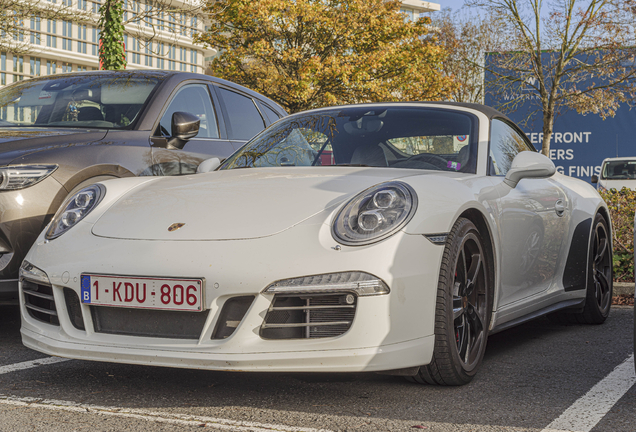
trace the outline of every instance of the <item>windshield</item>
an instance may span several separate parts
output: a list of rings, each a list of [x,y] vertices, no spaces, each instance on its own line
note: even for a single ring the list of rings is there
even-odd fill
[[[606,162],[603,168],[602,173],[602,178],[611,180],[632,179],[636,179],[636,160],[623,160],[619,161],[610,161]]]
[[[96,74],[74,75],[53,79],[43,79],[29,80],[0,89],[0,127],[23,126],[48,127],[74,127],[121,128],[126,127],[134,121],[146,100],[159,81],[160,77],[149,75],[124,74],[100,75]]]
[[[438,170],[475,173],[476,148],[474,128],[476,121],[471,114],[444,109],[396,106],[382,106],[355,106],[330,110],[311,111],[286,118],[270,126],[227,160],[221,169],[230,169],[254,167],[311,166],[365,166]]]

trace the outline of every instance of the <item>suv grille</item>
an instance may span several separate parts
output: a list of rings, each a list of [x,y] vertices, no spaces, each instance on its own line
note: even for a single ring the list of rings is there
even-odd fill
[[[267,339],[293,339],[334,337],[344,334],[351,326],[354,318],[357,305],[357,297],[349,292],[340,294],[290,295],[276,295],[268,311],[260,332],[261,337]]]
[[[51,285],[46,285],[22,279],[22,291],[24,295],[25,305],[30,316],[35,319],[46,323],[59,326],[59,321],[52,289]]]

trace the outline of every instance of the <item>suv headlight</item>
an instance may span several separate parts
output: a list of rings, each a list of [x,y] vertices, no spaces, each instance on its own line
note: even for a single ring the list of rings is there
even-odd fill
[[[46,233],[45,238],[50,240],[58,237],[74,226],[93,210],[99,203],[105,194],[105,187],[100,184],[94,184],[81,190],[66,200],[62,205],[52,220],[49,228]]]
[[[36,184],[44,179],[54,172],[59,167],[56,165],[16,165],[10,166],[0,167],[0,190],[14,190],[26,188]]]
[[[417,206],[417,196],[414,190],[408,185],[402,182],[392,181],[369,188],[356,196],[340,210],[335,219],[332,228],[332,233],[335,240],[343,244],[354,246],[370,244],[388,237],[406,225],[415,213]]]

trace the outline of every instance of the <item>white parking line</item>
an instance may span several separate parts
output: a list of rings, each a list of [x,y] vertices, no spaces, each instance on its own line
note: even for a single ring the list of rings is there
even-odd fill
[[[589,432],[607,413],[614,405],[636,382],[636,374],[634,368],[634,353],[622,363],[565,411],[562,415],[547,426],[542,432],[562,432],[566,431],[577,432]]]
[[[4,366],[0,366],[0,375],[21,370],[32,368],[44,365],[53,364],[70,360],[70,359],[55,357],[47,357],[45,358],[8,365]]]
[[[208,427],[223,430],[247,431],[256,432],[270,432],[274,431],[287,432],[332,432],[330,430],[259,423],[244,421],[238,421],[201,416],[196,416],[184,414],[151,411],[138,409],[132,409],[117,407],[108,407],[55,400],[47,400],[32,398],[22,398],[4,395],[0,395],[0,404],[25,407],[38,408],[60,411],[64,411],[82,414],[92,414],[136,419],[162,423],[176,424],[186,426]]]

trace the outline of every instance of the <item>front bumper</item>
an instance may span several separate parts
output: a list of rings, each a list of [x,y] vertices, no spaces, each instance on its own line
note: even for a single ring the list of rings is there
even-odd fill
[[[23,343],[28,347],[52,355],[72,358],[137,364],[221,370],[264,371],[324,371],[339,372],[392,370],[427,364],[431,359],[434,340],[434,315],[438,274],[443,248],[433,244],[421,235],[409,235],[401,232],[377,244],[361,247],[343,247],[337,250],[328,225],[305,223],[271,237],[248,240],[226,241],[133,241],[96,237],[90,233],[91,224],[81,222],[73,230],[50,242],[40,242],[29,253],[26,259],[47,273],[51,281],[60,325],[56,326],[39,321],[30,316],[21,297]],[[73,327],[63,292],[64,287],[80,293],[80,274],[85,273],[206,278],[205,303],[207,316],[198,340],[190,340],[97,333],[95,328],[90,306],[82,304],[81,308],[85,330]],[[350,329],[340,336],[311,339],[262,339],[259,330],[275,295],[261,292],[272,282],[293,277],[345,271],[364,271],[380,278],[391,288],[389,294],[358,298],[355,316]],[[212,339],[211,335],[226,301],[232,297],[254,295],[254,301],[232,335],[225,339]]]

